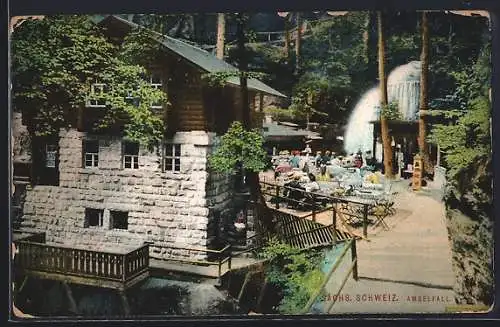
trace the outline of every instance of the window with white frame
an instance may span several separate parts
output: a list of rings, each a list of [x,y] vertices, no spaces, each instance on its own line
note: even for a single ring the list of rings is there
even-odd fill
[[[156,73],[149,75],[149,82],[152,88],[159,90],[162,90],[163,84],[163,82],[160,74]],[[156,103],[153,103],[152,108],[162,108],[162,103],[160,102]]]
[[[50,144],[46,144],[46,155],[45,166],[48,168],[54,168],[56,167],[57,147],[56,145]]]
[[[105,92],[106,84],[102,83],[93,83],[91,86],[90,92],[90,96],[88,102],[88,106],[91,107],[105,107],[105,101],[104,96]]]
[[[102,227],[103,225],[103,219],[104,211],[103,209],[85,208],[85,223],[84,227],[86,228],[91,226],[96,227]]]
[[[139,167],[139,143],[135,142],[128,141],[124,141],[123,144],[123,167],[126,169],[138,169]]]
[[[83,163],[85,168],[93,168],[98,167],[99,157],[99,144],[98,140],[84,140],[83,143]]]
[[[166,171],[179,172],[180,170],[181,144],[165,144],[164,151],[164,171]]]

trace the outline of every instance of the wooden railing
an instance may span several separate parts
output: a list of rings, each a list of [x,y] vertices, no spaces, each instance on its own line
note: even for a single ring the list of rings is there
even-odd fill
[[[368,238],[368,225],[370,221],[369,216],[374,203],[353,200],[340,197],[336,197],[316,192],[307,192],[303,189],[262,181],[260,183],[262,193],[268,201],[272,203],[276,209],[280,209],[282,204],[303,210],[311,211],[311,213],[304,217],[311,217],[313,221],[316,221],[316,215],[326,210],[333,210],[333,218],[332,225],[336,226],[337,216],[341,215],[345,217],[346,222],[353,223],[361,222],[363,229],[363,237]],[[291,191],[300,197],[300,199],[292,198],[288,195]]]
[[[188,257],[179,255],[178,256],[174,255],[169,257],[163,260],[169,261],[173,261],[193,265],[202,265],[217,266],[218,270],[217,275],[219,281],[222,276],[222,269],[223,265],[227,263],[228,270],[231,270],[231,258],[232,258],[230,245],[226,245],[221,249],[217,250],[204,248],[186,247],[161,246],[161,248],[169,249],[175,251],[186,251],[189,253],[204,253],[207,258],[206,260],[196,259],[192,259]]]
[[[322,311],[327,314],[335,303],[344,286],[351,274],[354,279],[358,281],[358,260],[356,248],[356,239],[351,239],[347,243],[332,267],[326,275],[322,283],[311,296],[301,312],[303,314],[310,313],[312,307],[320,298],[325,292],[328,284],[331,280],[346,256],[349,251],[351,252],[350,265],[345,276],[335,276],[335,278],[342,278],[340,285],[334,294],[328,294],[328,300],[325,307]],[[349,258],[345,259],[349,261]]]
[[[18,242],[19,253],[17,258],[20,269],[42,272],[55,273],[80,277],[86,277],[113,281],[126,282],[147,270],[149,266],[149,245],[145,244],[139,248],[127,253],[117,253],[77,249],[56,245],[50,245],[23,240]]]
[[[300,216],[291,213],[278,210],[256,202],[250,202],[256,212],[253,214],[259,218],[254,221],[255,234],[247,238],[248,249],[242,251],[238,254],[252,251],[256,251],[264,246],[273,238],[291,246],[301,249],[307,249],[328,246],[353,238],[353,235],[335,228],[335,210],[332,223],[325,225],[311,220],[311,214]],[[323,211],[331,210],[331,208],[323,208]],[[265,221],[269,222],[266,225]]]

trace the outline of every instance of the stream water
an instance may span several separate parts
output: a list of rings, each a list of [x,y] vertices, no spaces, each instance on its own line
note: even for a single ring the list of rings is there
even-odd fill
[[[177,280],[165,278],[151,277],[130,289],[126,293],[131,315],[149,316],[153,315],[182,316],[236,314],[242,313],[236,301],[225,292],[208,283],[185,280]],[[16,299],[17,305],[25,312],[42,317],[54,317],[61,316],[66,317],[77,316],[101,318],[121,317],[125,314],[122,300],[118,291],[93,287],[77,285],[71,285],[72,293],[76,303],[78,314],[72,311],[65,289],[60,282],[47,280],[29,279],[23,290]]]

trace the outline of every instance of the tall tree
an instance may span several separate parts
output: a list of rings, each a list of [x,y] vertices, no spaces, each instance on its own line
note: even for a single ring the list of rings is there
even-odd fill
[[[252,129],[249,101],[248,86],[247,80],[248,76],[248,61],[246,47],[246,43],[247,39],[246,32],[248,16],[242,13],[238,13],[236,16],[237,24],[237,40],[239,56],[240,82],[242,121],[243,128],[248,132]],[[246,181],[250,191],[250,195],[252,199],[265,205],[265,200],[260,189],[258,170],[256,169],[248,169],[242,173],[244,173],[246,177]]]
[[[251,128],[250,127],[250,112],[248,94],[248,84],[247,77],[248,63],[246,47],[246,34],[245,32],[247,19],[246,15],[242,13],[238,13],[236,16],[237,26],[237,42],[238,48],[239,68],[240,72],[239,76],[240,84],[241,110],[241,118],[243,126],[247,129]]]
[[[217,58],[222,59],[224,58],[225,38],[225,29],[226,31],[225,24],[225,14],[223,13],[218,13],[217,16],[218,19],[217,24],[217,37],[216,54]]]
[[[287,60],[289,59],[290,43],[290,25],[289,18],[286,18],[284,22],[284,34],[285,32],[284,39],[284,52],[287,59]]]
[[[144,31],[135,31],[120,45],[110,42],[99,28],[85,16],[66,16],[48,16],[41,20],[27,21],[14,31],[12,37],[12,81],[13,103],[15,110],[21,111],[31,136],[57,136],[60,128],[75,127],[78,113],[87,101],[98,101],[106,108],[94,123],[93,131],[114,129],[118,125],[123,127],[124,136],[142,143],[159,143],[163,136],[164,122],[160,116],[151,109],[152,103],[165,102],[166,97],[163,91],[154,89],[143,77],[147,73],[145,65],[139,63],[154,53],[158,55],[159,45]],[[134,101],[127,101],[133,97]]]
[[[388,106],[387,80],[385,70],[385,38],[383,16],[383,12],[377,12],[378,42],[378,61],[379,79],[381,106],[380,119],[382,143],[383,143],[384,168],[385,176],[389,178],[393,178],[393,165],[392,161],[393,157],[393,153],[391,145],[391,139],[389,133],[388,121],[385,116],[385,112]]]
[[[296,15],[296,23],[297,27],[295,43],[295,52],[296,56],[295,65],[295,73],[297,76],[300,72],[301,58],[301,41],[302,35],[301,37],[302,31],[302,23],[301,16],[299,12],[297,12]]]
[[[419,127],[418,144],[421,155],[423,159],[422,175],[426,170],[431,168],[429,158],[426,139],[426,116],[428,104],[428,81],[429,59],[429,32],[427,14],[424,10],[422,14],[421,26],[422,44],[420,60],[421,60],[420,96],[419,101]]]

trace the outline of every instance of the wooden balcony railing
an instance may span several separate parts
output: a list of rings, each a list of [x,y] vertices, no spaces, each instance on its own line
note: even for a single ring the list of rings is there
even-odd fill
[[[324,211],[329,209],[333,210],[333,219],[332,224],[336,227],[336,220],[337,216],[342,215],[346,223],[358,224],[362,225],[364,238],[368,238],[368,225],[370,221],[369,217],[376,202],[377,201],[358,201],[346,198],[332,196],[316,192],[308,192],[303,189],[282,185],[275,183],[261,181],[260,185],[262,193],[269,202],[273,203],[276,209],[280,209],[280,206],[284,204],[303,210],[312,211],[307,217],[311,216],[313,221],[316,221],[316,215]],[[289,196],[293,191],[294,197]]]
[[[147,271],[149,266],[149,245],[146,244],[135,250],[125,253],[113,253],[108,251],[104,252],[81,249],[77,249],[56,245],[51,245],[22,240],[17,243],[19,251],[17,259],[20,268],[24,270],[51,273],[56,273],[70,276],[83,277],[126,283],[135,277]]]
[[[191,258],[180,255],[172,255],[169,257],[162,260],[168,261],[172,261],[187,264],[194,265],[217,266],[217,278],[220,280],[223,274],[222,269],[223,265],[227,263],[227,271],[231,271],[231,260],[232,256],[231,251],[231,245],[226,245],[221,249],[217,250],[204,248],[186,247],[160,246],[158,247],[174,251],[184,251],[190,254],[200,254],[205,255],[208,259],[204,260]]]

